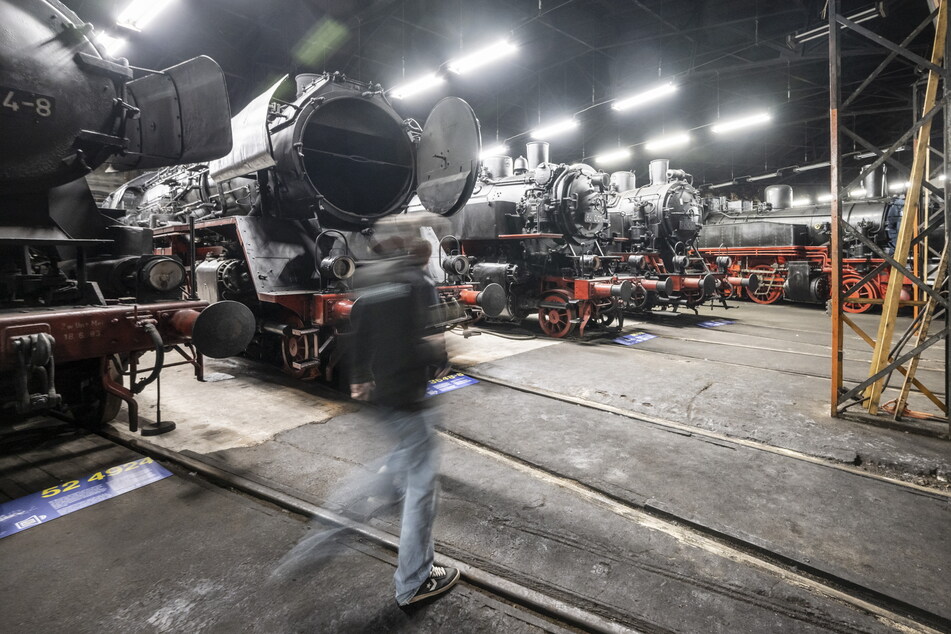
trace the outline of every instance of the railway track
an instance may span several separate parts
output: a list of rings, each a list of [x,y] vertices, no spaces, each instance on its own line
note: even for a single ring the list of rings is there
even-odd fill
[[[545,398],[620,416],[638,422],[642,423],[745,447],[809,463],[925,493],[931,494],[951,500],[951,492],[922,485],[867,471],[852,465],[817,457],[798,451],[775,446],[762,442],[719,433],[700,427],[645,414],[575,396],[568,395],[532,386],[516,384],[481,373],[463,369],[459,371],[480,381]]]
[[[695,338],[662,333],[657,335],[658,339],[662,339],[743,350],[754,350],[814,358],[818,360],[827,361],[831,359],[831,347],[824,344],[810,344],[827,348],[830,352],[824,355],[816,353],[732,342]],[[769,371],[827,381],[831,378],[829,373],[810,372],[788,368],[769,368]],[[688,359],[710,361],[708,357],[683,353],[654,350],[648,347],[641,346],[636,349],[642,352],[680,357]],[[730,366],[763,370],[762,366],[716,358],[714,362]],[[583,345],[595,345],[600,342],[607,342],[611,340],[601,334],[578,341]],[[928,371],[941,372],[944,368],[936,367],[925,360],[919,367],[919,371]],[[870,363],[870,358],[845,357],[844,361],[858,363]],[[864,380],[864,377],[844,377],[847,382],[858,383]],[[483,327],[479,332],[493,337],[499,334]],[[939,389],[933,391],[936,396],[943,399],[944,391]],[[888,390],[897,391],[897,388],[889,387]],[[650,324],[643,324],[649,328]]]
[[[637,504],[496,447],[442,428],[439,433],[453,444],[522,473],[570,492],[581,500],[593,504],[641,527],[660,532],[708,553],[769,574],[798,587],[873,615],[881,622],[899,631],[931,633],[951,630],[951,620],[880,592],[829,573],[807,562],[791,558],[645,503]],[[668,631],[614,606],[601,604],[581,595],[566,595],[564,588],[546,587],[544,582],[526,583],[519,573],[484,562],[474,563],[440,555],[440,560],[463,571],[465,581],[474,586],[566,627],[595,632],[664,632]],[[170,461],[220,484],[324,523],[342,527],[353,534],[390,550],[396,550],[399,540],[390,534],[321,507],[316,501],[282,485],[252,474],[235,472],[234,467],[204,455],[170,450],[114,431],[105,431],[106,438],[153,457]],[[806,455],[746,441],[741,442],[690,427],[691,432],[813,463],[915,490],[936,494],[930,489],[826,462]],[[842,623],[827,623],[805,610],[790,605],[789,616],[801,621],[845,633],[862,631]],[[610,412],[611,407],[563,396],[558,400]],[[551,398],[556,397],[538,390],[513,386],[469,373],[481,380]],[[678,423],[641,420],[648,424],[682,428]],[[440,552],[453,551],[438,544]]]

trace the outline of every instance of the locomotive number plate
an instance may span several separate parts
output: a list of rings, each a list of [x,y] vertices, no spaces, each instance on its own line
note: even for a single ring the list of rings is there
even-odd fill
[[[54,98],[38,94],[0,86],[0,115],[39,119],[52,117],[54,110]]]

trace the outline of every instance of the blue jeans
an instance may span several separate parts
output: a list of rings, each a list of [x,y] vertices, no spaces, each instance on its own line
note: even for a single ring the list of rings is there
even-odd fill
[[[436,498],[435,487],[439,461],[437,437],[435,431],[437,415],[434,409],[429,408],[413,411],[385,408],[379,409],[381,421],[399,441],[386,459],[386,471],[406,488],[403,503],[397,569],[394,576],[397,602],[405,605],[429,576],[434,560],[433,526],[436,512]]]

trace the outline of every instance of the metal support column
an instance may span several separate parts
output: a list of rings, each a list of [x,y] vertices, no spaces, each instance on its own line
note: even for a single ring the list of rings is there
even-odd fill
[[[842,276],[842,234],[840,228],[842,201],[841,171],[842,165],[840,142],[839,111],[841,102],[840,74],[841,70],[840,41],[840,31],[836,22],[839,0],[828,0],[829,40],[830,145],[831,236],[829,249],[832,263],[830,308],[832,316],[832,355],[831,416],[837,416],[840,393],[843,382],[843,334],[842,303],[840,291]]]

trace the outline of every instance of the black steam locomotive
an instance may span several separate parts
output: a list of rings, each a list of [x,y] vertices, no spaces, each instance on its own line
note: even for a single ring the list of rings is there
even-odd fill
[[[178,349],[201,377],[201,359],[192,345],[211,357],[238,353],[249,338],[253,321],[241,305],[226,304],[209,311],[206,302],[182,299],[186,273],[180,259],[153,254],[151,230],[125,226],[96,205],[83,177],[110,158],[117,169],[149,168],[218,157],[231,150],[231,130],[214,122],[230,113],[223,75],[215,62],[202,56],[157,73],[135,78],[127,61],[110,58],[96,43],[94,30],[56,0],[1,0],[0,23],[5,25],[0,43],[0,281],[0,413],[5,419],[50,409],[84,422],[101,422],[114,418],[122,401],[128,404],[131,429],[139,427],[134,394],[160,376],[165,350]],[[136,381],[137,361],[147,351],[155,351],[157,360],[144,379]],[[144,427],[142,433],[160,433],[172,427],[168,425]],[[165,116],[171,107],[179,109],[178,119]]]
[[[747,289],[747,297],[756,303],[771,304],[783,299],[799,302],[824,303],[830,296],[832,264],[829,248],[831,229],[831,211],[828,204],[817,203],[803,204],[794,203],[792,188],[786,184],[767,187],[764,203],[708,199],[708,211],[700,241],[700,250],[709,261],[726,257],[731,259],[730,269],[737,274],[756,273],[762,281],[757,289]],[[842,291],[849,291],[842,309],[855,313],[868,311],[873,304],[848,299],[881,299],[888,284],[888,271],[884,270],[864,281],[870,272],[884,262],[858,235],[888,254],[892,251],[905,196],[885,194],[882,173],[872,172],[866,180],[862,195],[843,202],[842,218],[853,230],[844,234]],[[943,242],[943,235],[931,236],[931,246],[938,249]]]
[[[194,264],[197,294],[206,301],[236,300],[251,308],[259,324],[250,353],[280,362],[288,373],[304,379],[340,380],[340,338],[346,335],[354,299],[350,280],[359,264],[377,259],[374,223],[404,211],[415,192],[426,209],[440,217],[451,216],[462,207],[475,187],[481,141],[478,121],[466,102],[448,97],[435,106],[424,125],[398,116],[378,84],[361,83],[338,73],[297,76],[297,94],[292,102],[275,97],[286,77],[254,100],[231,121],[235,144],[231,154],[214,161],[158,171],[136,178],[112,194],[108,203],[123,213],[126,226],[152,228],[158,254],[181,256]],[[474,312],[493,311],[500,290],[466,283],[440,286],[439,318],[445,327],[471,319]]]
[[[486,159],[480,182],[462,212],[452,218],[453,235],[444,237],[442,245],[465,256],[468,264],[446,274],[446,282],[474,280],[482,284],[496,283],[505,290],[505,310],[494,319],[517,322],[536,311],[542,330],[551,337],[565,337],[577,328],[582,334],[589,325],[606,326],[622,323],[625,311],[642,312],[670,306],[692,308],[717,296],[718,287],[731,284],[725,272],[710,269],[693,247],[701,215],[696,193],[682,172],[667,169],[666,160],[653,166],[664,174],[642,188],[634,188],[631,172],[609,175],[582,164],[550,164],[547,143],[532,142],[527,145],[527,158],[493,157]],[[737,277],[731,280],[737,285],[750,283]]]

